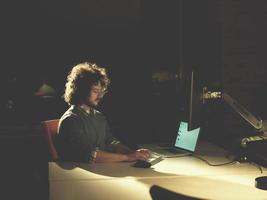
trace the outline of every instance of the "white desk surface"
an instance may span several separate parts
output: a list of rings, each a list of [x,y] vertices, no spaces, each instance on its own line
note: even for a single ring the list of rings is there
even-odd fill
[[[187,176],[175,177],[153,178],[145,178],[139,179],[131,178],[123,179],[95,180],[91,181],[87,180],[65,181],[57,181],[50,183],[50,200],[86,200],[90,199],[95,200],[111,199],[118,200],[122,199],[133,200],[148,200],[152,199],[150,195],[149,190],[152,185],[157,185],[165,188],[171,191],[174,191],[180,194],[186,195],[203,199],[224,200],[236,200],[240,199],[245,200],[267,200],[267,191],[258,189],[254,187],[254,175],[249,175],[206,176]]]
[[[259,176],[267,175],[267,170],[263,167],[263,174],[257,166],[247,163],[237,163],[230,165],[219,166],[215,167],[207,165],[204,161],[191,156],[185,157],[167,158],[148,169],[131,167],[131,163],[110,163],[92,164],[70,163],[61,163],[49,162],[49,176],[50,200],[87,199],[151,199],[149,192],[149,188],[155,184],[180,193],[207,199],[241,199],[267,199],[267,191],[256,189],[254,186],[254,179]],[[214,145],[202,142],[198,146],[196,154],[212,163],[224,163],[230,161],[226,157],[226,152],[222,149]]]

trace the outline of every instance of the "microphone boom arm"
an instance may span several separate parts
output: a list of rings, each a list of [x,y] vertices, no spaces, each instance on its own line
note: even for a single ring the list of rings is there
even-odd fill
[[[267,140],[267,122],[257,118],[245,108],[240,104],[232,97],[228,94],[224,92],[215,92],[207,91],[206,87],[203,88],[202,100],[203,104],[204,104],[206,100],[211,99],[217,99],[221,98],[244,119],[255,128],[257,132],[261,132],[263,134],[249,137],[242,138],[241,141],[241,145],[242,147],[246,147],[248,142],[258,141],[263,140]]]

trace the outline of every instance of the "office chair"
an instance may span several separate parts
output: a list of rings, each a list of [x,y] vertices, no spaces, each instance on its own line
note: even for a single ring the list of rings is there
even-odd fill
[[[55,161],[58,159],[58,154],[55,145],[55,139],[58,132],[59,119],[52,119],[54,120],[50,120],[42,121],[41,123],[42,131],[46,139],[48,144],[48,148],[50,155],[50,160]]]
[[[171,191],[157,185],[152,185],[149,191],[151,196],[153,200],[166,200],[164,199],[173,200],[202,200],[202,199],[189,196],[188,196]]]

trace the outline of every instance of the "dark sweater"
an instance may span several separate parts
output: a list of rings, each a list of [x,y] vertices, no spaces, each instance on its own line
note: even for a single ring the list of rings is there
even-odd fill
[[[65,161],[88,162],[92,161],[92,154],[95,150],[99,150],[108,151],[108,146],[115,141],[117,141],[112,135],[110,131],[109,126],[105,117],[98,111],[92,112],[89,114],[77,106],[71,106],[63,115],[60,120],[59,127],[59,133],[56,139],[56,144],[60,160]]]

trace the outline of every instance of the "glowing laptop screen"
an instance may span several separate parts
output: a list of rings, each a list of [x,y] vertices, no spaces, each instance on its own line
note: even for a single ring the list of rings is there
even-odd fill
[[[181,148],[189,151],[194,152],[197,144],[198,138],[200,132],[200,128],[197,128],[193,130],[189,131],[188,130],[188,123],[186,122],[180,122],[180,123],[176,139],[174,147]]]

